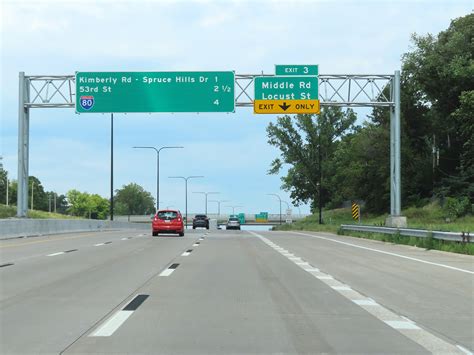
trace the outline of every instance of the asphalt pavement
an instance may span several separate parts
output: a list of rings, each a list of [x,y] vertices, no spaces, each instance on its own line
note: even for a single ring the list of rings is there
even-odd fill
[[[0,241],[0,354],[122,354],[429,354],[469,353],[474,347],[474,257],[452,254],[322,233],[290,232],[209,231],[187,230],[185,237],[167,236],[154,237],[140,230],[128,230],[71,234]]]

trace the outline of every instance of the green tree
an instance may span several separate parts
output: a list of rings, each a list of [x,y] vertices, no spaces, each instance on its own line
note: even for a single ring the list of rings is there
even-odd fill
[[[68,213],[75,216],[85,217],[89,212],[89,206],[88,195],[87,193],[83,193],[77,190],[73,189],[67,192],[66,194],[69,207],[68,209]]]
[[[7,185],[7,181],[8,179],[9,189],[9,202],[10,200],[10,193],[11,195],[10,186],[10,182],[8,178],[8,173],[6,170],[2,169],[0,169],[0,204],[6,204],[6,195]]]
[[[402,113],[407,117],[406,121],[412,131],[411,139],[412,143],[416,138],[427,143],[424,148],[427,159],[431,158],[430,153],[426,154],[426,150],[439,151],[439,162],[436,156],[432,177],[433,184],[435,191],[443,195],[469,195],[472,202],[474,198],[473,193],[474,175],[472,171],[472,146],[474,119],[473,115],[474,97],[473,93],[474,87],[474,13],[469,15],[453,20],[448,29],[436,35],[413,36],[414,50],[403,55],[403,90],[412,94],[410,105],[402,108]],[[421,123],[421,129],[417,129]]]
[[[75,189],[68,191],[66,195],[69,206],[68,211],[72,215],[86,218],[101,219],[106,219],[108,214],[109,206],[109,201],[99,195],[95,194],[89,194],[86,192],[81,192]]]
[[[130,184],[122,186],[122,188],[116,190],[116,194],[114,200],[117,204],[117,212],[127,214],[130,218],[130,215],[138,215],[152,213],[154,210],[154,199],[150,192],[146,191],[139,185],[135,183],[130,183]]]
[[[108,215],[109,209],[109,200],[104,198],[97,194],[92,194],[94,195],[89,195],[89,205],[90,211],[89,213],[90,217],[95,217],[98,219],[106,219]]]
[[[273,160],[269,173],[278,174],[285,164],[289,166],[286,176],[282,177],[282,188],[290,193],[292,199],[295,204],[312,202],[313,211],[319,202],[319,156],[319,145],[321,149],[322,183],[322,199],[324,203],[330,202],[334,188],[329,184],[330,180],[325,178],[330,168],[330,162],[340,139],[355,129],[354,123],[356,119],[355,113],[351,110],[344,111],[338,107],[323,109],[320,115],[298,115],[293,117],[287,116],[279,117],[276,124],[270,123],[267,129],[268,143],[278,148],[282,156]]]

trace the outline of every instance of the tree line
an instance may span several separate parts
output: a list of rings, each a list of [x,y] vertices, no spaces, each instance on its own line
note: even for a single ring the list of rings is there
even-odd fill
[[[422,206],[434,198],[442,199],[455,198],[467,209],[474,199],[474,13],[451,21],[449,28],[435,36],[430,34],[425,36],[412,35],[413,49],[402,56],[401,88],[401,144],[402,206]],[[329,107],[323,109],[320,115],[309,115],[283,116],[267,127],[268,143],[280,149],[280,156],[272,161],[268,174],[278,174],[286,167],[288,172],[282,177],[282,188],[289,192],[294,204],[311,203],[314,211],[320,200],[326,208],[340,207],[343,201],[360,199],[365,201],[368,212],[387,213],[390,205],[390,116],[387,108],[375,108],[361,125],[356,124],[357,114],[350,109]],[[318,189],[321,182],[321,197]]]
[[[29,176],[29,195],[28,208],[36,210],[55,212],[61,214],[93,219],[108,219],[110,210],[110,200],[97,194],[92,194],[74,189],[69,190],[66,194],[58,194],[53,191],[46,191],[38,178],[34,176]],[[114,213],[118,215],[133,215],[150,214],[155,212],[155,200],[149,192],[139,185],[134,183],[130,183],[115,191],[114,198]],[[2,169],[0,172],[0,204],[7,205],[7,180],[8,182],[8,205],[16,206],[17,200],[17,188],[18,184],[16,180],[9,180],[7,171]],[[33,194],[33,202],[31,197]]]

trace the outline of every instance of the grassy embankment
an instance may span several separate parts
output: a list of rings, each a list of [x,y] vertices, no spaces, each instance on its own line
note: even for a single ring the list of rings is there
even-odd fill
[[[36,210],[30,211],[29,209],[28,213],[28,217],[38,219],[79,219],[79,217],[74,217],[56,213],[51,213],[43,211]],[[16,206],[7,206],[0,203],[0,219],[5,218],[16,217]]]
[[[433,203],[420,208],[409,208],[402,211],[402,215],[407,217],[409,228],[416,228],[436,231],[471,232],[472,238],[474,238],[474,215],[468,215],[457,219],[451,222],[446,221],[442,208],[437,203]],[[398,235],[344,231],[345,235],[401,244],[416,246],[428,249],[433,249],[460,253],[474,255],[474,243],[466,244],[455,242],[442,241],[431,238],[425,238],[407,237]],[[340,228],[340,224],[354,224],[355,222],[352,218],[350,208],[323,211],[324,225],[318,225],[318,214],[309,216],[302,220],[289,225],[284,225],[274,228],[277,230],[293,230],[322,231],[342,234]],[[361,224],[383,226],[387,215],[377,215],[362,213]]]

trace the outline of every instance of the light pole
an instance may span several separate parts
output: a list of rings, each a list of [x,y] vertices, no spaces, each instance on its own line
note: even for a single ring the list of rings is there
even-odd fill
[[[220,204],[223,202],[231,202],[228,200],[209,200],[209,202],[216,202],[218,205],[218,218],[216,219],[219,219],[220,215]]]
[[[318,119],[318,161],[319,179],[319,183],[318,181],[319,187],[319,195],[318,199],[319,215],[319,222],[320,226],[323,222],[322,221],[322,162],[321,141],[321,129],[320,122]]]
[[[207,209],[208,195],[211,194],[218,194],[221,192],[194,192],[192,193],[200,194],[204,194],[205,196],[205,213],[207,216]]]
[[[157,170],[156,195],[157,193],[156,202],[156,206],[157,212],[159,209],[159,175],[160,177],[159,172],[160,154],[161,150],[166,149],[176,149],[185,148],[182,146],[166,146],[158,148],[151,146],[135,146],[132,148],[137,149],[154,149],[157,155]]]
[[[266,194],[269,195],[274,196],[278,198],[279,202],[279,206],[280,212],[279,214],[280,218],[280,226],[282,223],[282,210],[281,205],[282,201],[279,195],[275,194]]]
[[[188,219],[187,202],[187,193],[188,187],[187,189],[188,180],[194,178],[204,178],[204,176],[190,176],[186,177],[182,176],[172,176],[168,178],[174,178],[183,179],[185,182],[185,205],[186,227],[187,230]]]
[[[232,208],[233,211],[232,214],[235,215],[235,208],[240,208],[244,206],[238,205],[234,205],[232,206],[226,206],[224,207]]]

